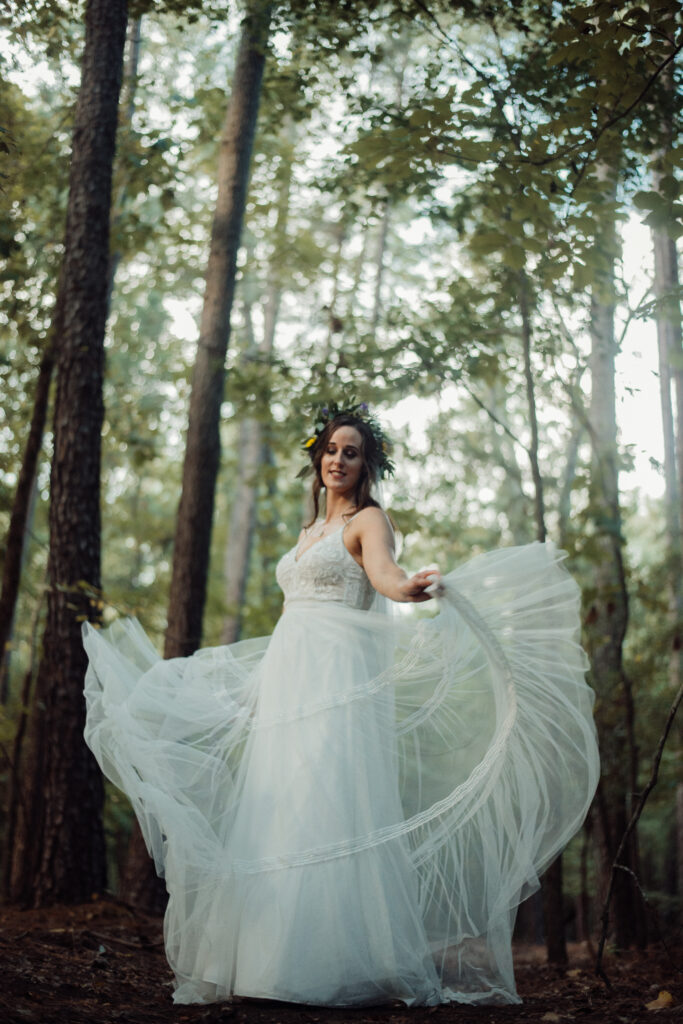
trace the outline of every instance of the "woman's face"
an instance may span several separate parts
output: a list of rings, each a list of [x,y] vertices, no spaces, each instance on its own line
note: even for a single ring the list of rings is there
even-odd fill
[[[362,440],[359,430],[350,426],[340,426],[330,436],[320,464],[322,485],[327,489],[328,494],[353,495],[363,469]]]

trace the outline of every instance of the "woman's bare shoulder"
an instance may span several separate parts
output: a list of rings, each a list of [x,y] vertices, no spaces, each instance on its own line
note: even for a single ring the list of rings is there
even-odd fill
[[[393,535],[393,527],[387,513],[379,506],[368,506],[363,509],[354,515],[352,520],[349,524],[349,529],[355,526],[359,532],[363,532],[368,529],[372,531],[388,531]]]

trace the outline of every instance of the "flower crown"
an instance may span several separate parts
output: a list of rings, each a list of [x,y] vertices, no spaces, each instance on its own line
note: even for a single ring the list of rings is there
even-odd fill
[[[302,442],[301,446],[308,456],[313,460],[319,438],[327,425],[338,417],[344,415],[353,416],[367,425],[375,441],[377,470],[378,479],[393,475],[395,468],[390,456],[392,446],[382,427],[376,418],[370,414],[368,405],[364,402],[341,405],[335,402],[331,402],[319,406],[314,409],[314,426],[312,431]],[[311,467],[307,466],[301,471],[300,476],[310,472]]]

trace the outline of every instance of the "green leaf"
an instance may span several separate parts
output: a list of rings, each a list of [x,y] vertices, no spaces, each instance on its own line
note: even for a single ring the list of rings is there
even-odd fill
[[[419,127],[430,124],[431,119],[431,115],[429,111],[422,109],[418,109],[413,111],[412,111],[409,117],[409,125],[412,127]]]
[[[514,245],[507,248],[503,254],[503,259],[506,265],[511,268],[517,270],[521,270],[525,268],[526,262],[526,254],[525,249],[521,246]]]
[[[507,240],[506,236],[496,231],[491,231],[487,232],[479,232],[472,236],[470,240],[470,247],[473,251],[483,255],[499,251],[507,244]]]

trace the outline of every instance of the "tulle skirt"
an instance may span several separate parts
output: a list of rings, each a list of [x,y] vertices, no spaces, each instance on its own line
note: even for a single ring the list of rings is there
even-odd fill
[[[538,886],[538,876],[580,827],[597,784],[599,766],[585,656],[578,642],[579,593],[552,546],[538,544],[481,555],[445,577],[436,615],[421,607],[393,616],[355,610],[337,602],[293,602],[287,606],[271,637],[200,651],[192,657],[162,661],[135,619],[118,621],[102,632],[86,625],[83,638],[89,656],[86,739],[106,775],[129,796],[170,897],[165,920],[166,953],[176,977],[175,1002],[209,1002],[240,995],[324,1005],[359,1005],[399,999],[411,1004],[517,1002],[510,945],[516,905]]]

